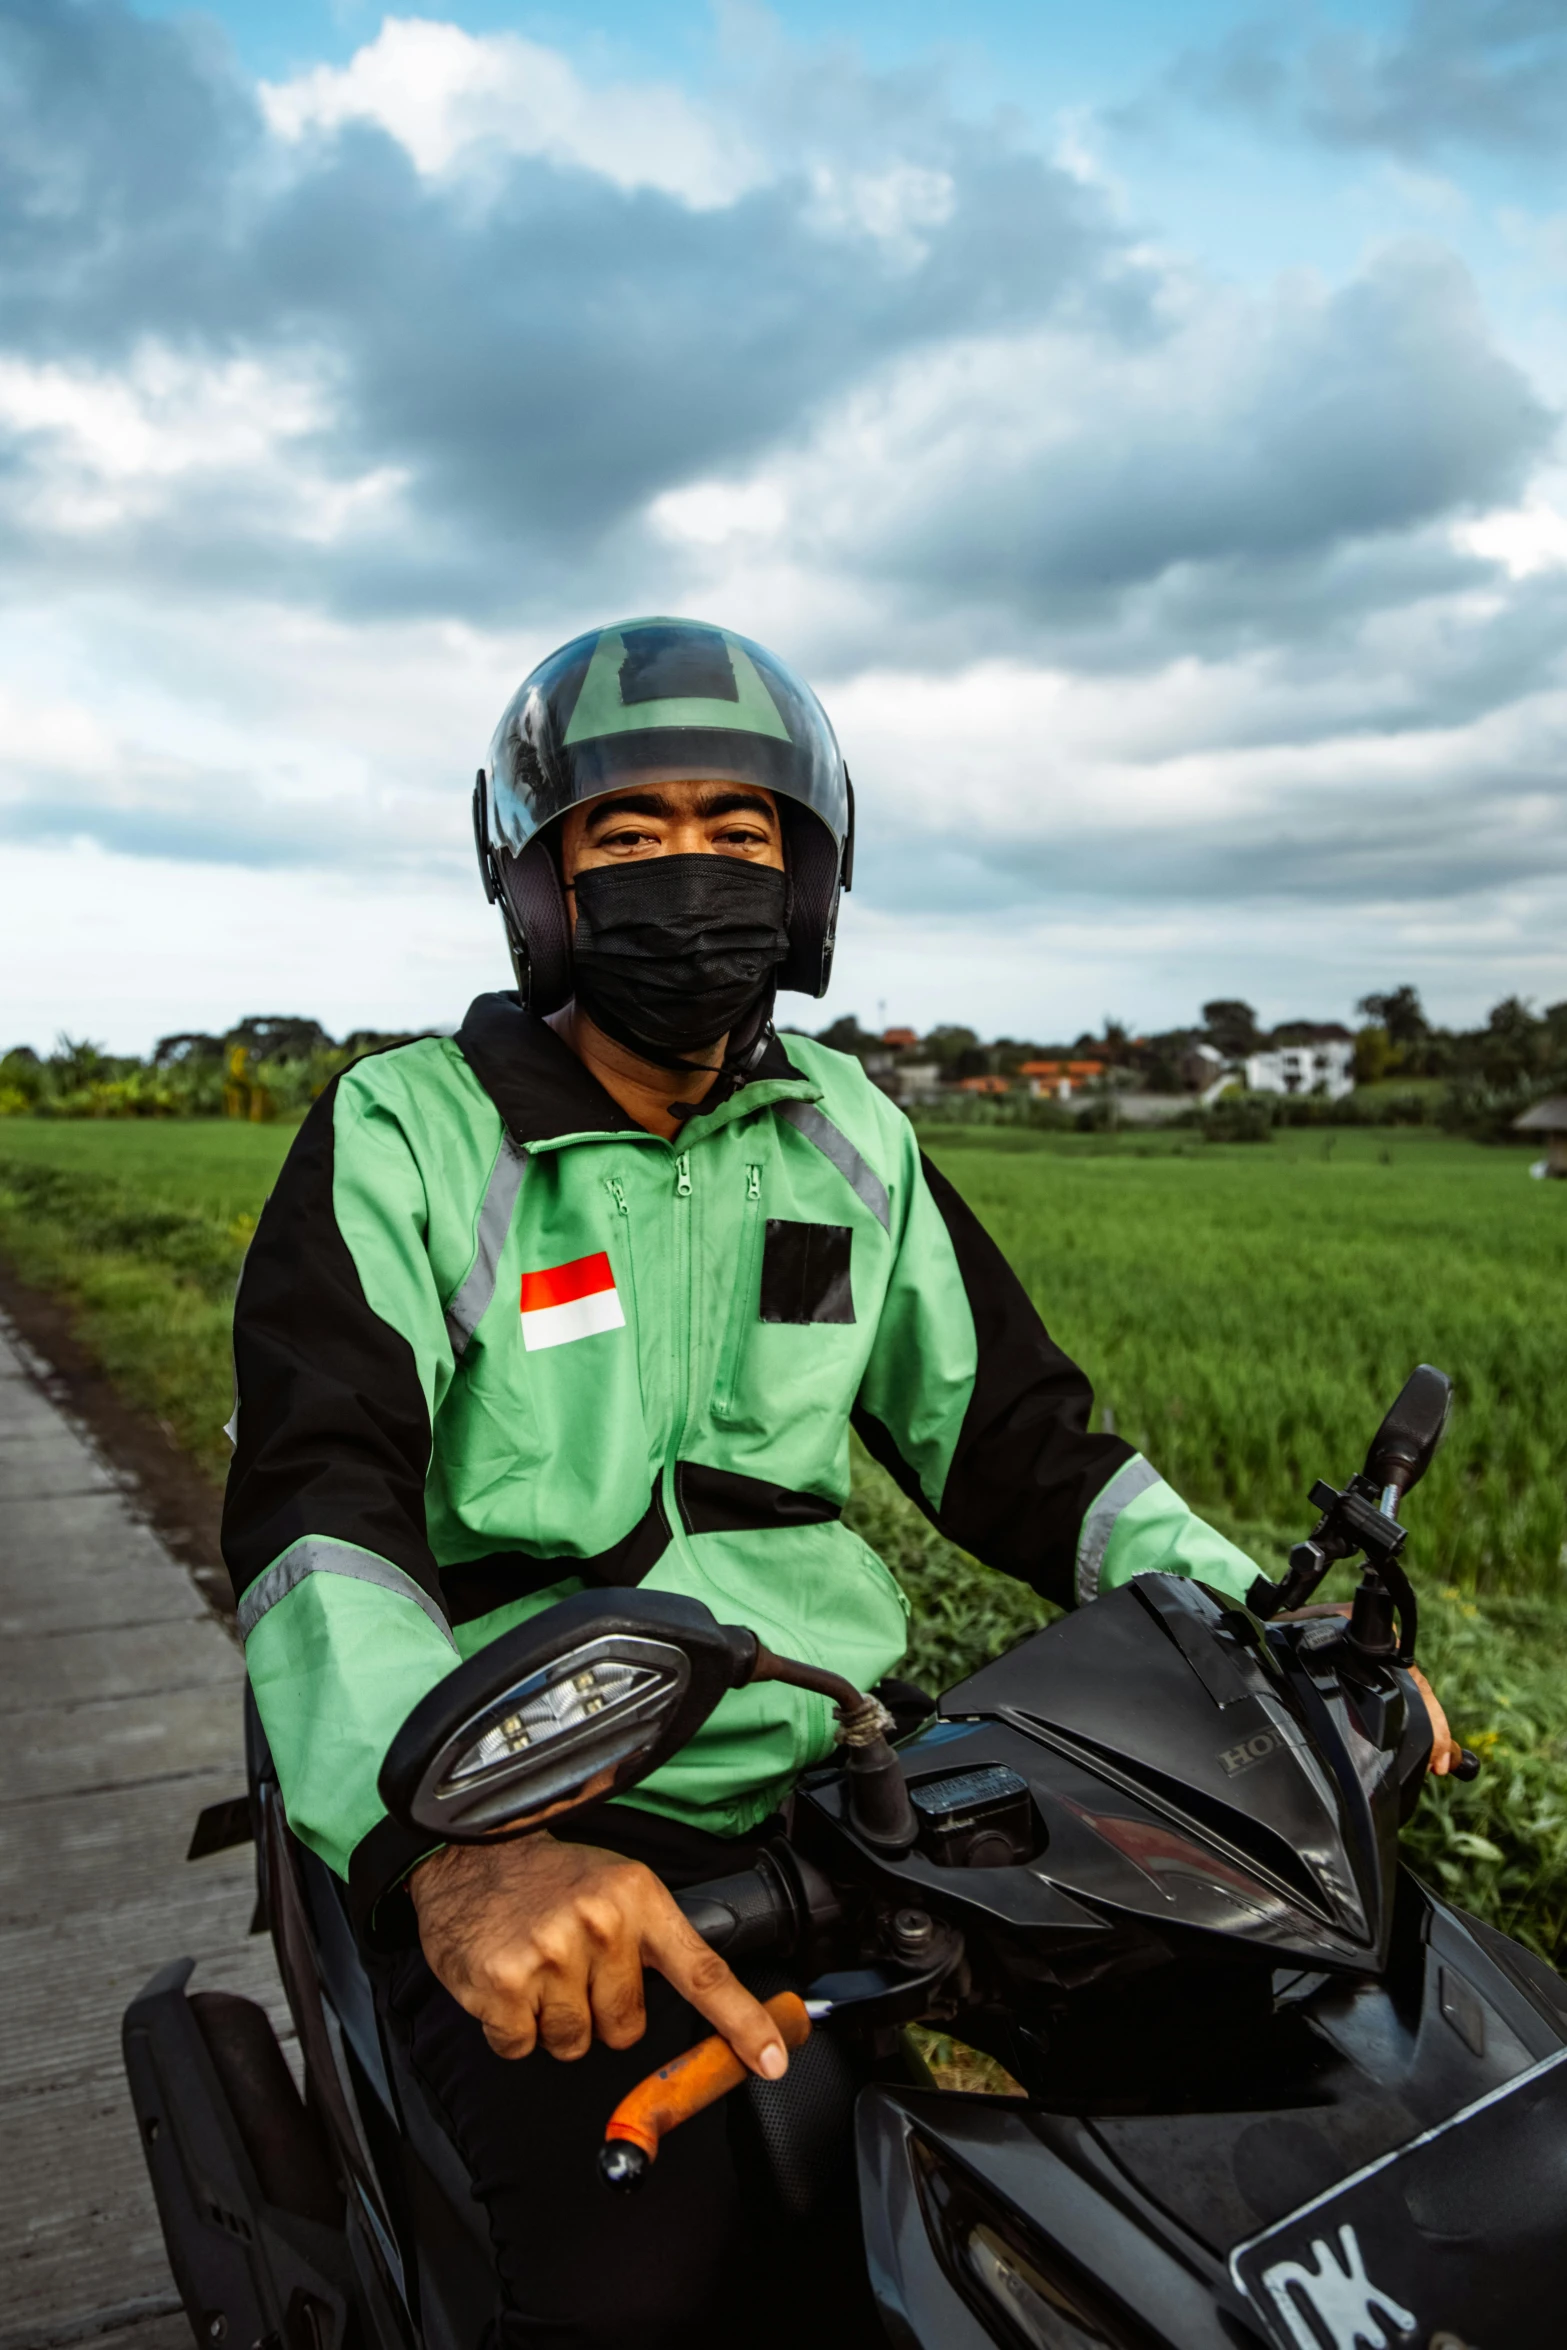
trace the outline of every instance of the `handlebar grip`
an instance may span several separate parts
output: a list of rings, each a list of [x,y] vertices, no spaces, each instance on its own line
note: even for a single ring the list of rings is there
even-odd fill
[[[1479,1775],[1482,1765],[1480,1756],[1466,1748],[1461,1748],[1459,1761],[1450,1767],[1449,1776],[1462,1781],[1472,1781]]]
[[[600,2174],[608,2184],[623,2189],[639,2186],[657,2155],[662,2136],[745,2081],[748,2069],[723,2037],[715,2035],[690,2048],[638,2084],[618,2106],[609,2121],[599,2159]],[[783,1991],[764,2002],[790,2051],[802,2046],[812,2026],[804,2004],[794,1992]]]
[[[732,1958],[760,1949],[777,1949],[792,1940],[798,1926],[794,1904],[779,1871],[763,1858],[754,1868],[676,1892],[675,1901],[697,1933],[715,1950]]]

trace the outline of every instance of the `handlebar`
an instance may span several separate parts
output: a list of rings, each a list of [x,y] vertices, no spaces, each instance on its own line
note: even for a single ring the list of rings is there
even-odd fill
[[[677,1905],[709,1947],[731,1959],[766,1950],[781,1952],[796,1948],[837,1922],[842,1908],[826,1877],[781,1839],[765,1848],[752,1868],[691,1887],[675,1895]]]
[[[797,1922],[795,1906],[774,1869],[758,1866],[731,1876],[697,1885],[675,1895],[676,1904],[703,1940],[728,1959],[762,1949],[775,1949],[793,1938]]]

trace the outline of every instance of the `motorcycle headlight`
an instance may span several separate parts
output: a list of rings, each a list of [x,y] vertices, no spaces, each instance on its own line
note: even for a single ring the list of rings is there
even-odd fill
[[[1113,2308],[1105,2295],[1054,2248],[1033,2235],[1010,2209],[998,2203],[968,2174],[916,2138],[912,2144],[916,2177],[927,2227],[948,2276],[989,2332],[1020,2350],[1157,2350],[1151,2336],[1136,2320]]]

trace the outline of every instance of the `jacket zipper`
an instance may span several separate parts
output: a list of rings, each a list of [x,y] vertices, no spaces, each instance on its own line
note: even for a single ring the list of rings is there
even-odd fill
[[[735,1288],[731,1301],[715,1383],[714,1410],[717,1417],[732,1419],[746,1332],[756,1307],[758,1241],[761,1227],[761,1168],[755,1163],[746,1167],[746,1191],[735,1268]]]
[[[683,1542],[683,1518],[680,1506],[676,1472],[684,1446],[691,1391],[690,1358],[694,1320],[691,1287],[693,1272],[692,1212],[688,1206],[693,1191],[689,1151],[675,1154],[674,1272],[672,1297],[678,1322],[673,1351],[676,1368],[676,1392],[671,1415],[669,1441],[661,1483],[666,1517],[674,1543],[678,1546]]]
[[[632,1301],[631,1325],[634,1332],[640,1334],[640,1323],[637,1311],[637,1295],[634,1246],[630,1226],[630,1210],[624,1186],[618,1178],[606,1177],[603,1185],[623,1223],[623,1245],[615,1252],[617,1259],[624,1264],[624,1285]],[[616,1271],[617,1287],[621,1286],[621,1274]],[[640,1350],[640,1335],[637,1343]]]

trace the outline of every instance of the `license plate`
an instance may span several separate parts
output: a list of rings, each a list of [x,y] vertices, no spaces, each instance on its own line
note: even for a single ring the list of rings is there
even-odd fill
[[[1567,2053],[1565,2049],[1277,2224],[1232,2254],[1231,2273],[1277,2350],[1552,2350],[1567,2344]]]

